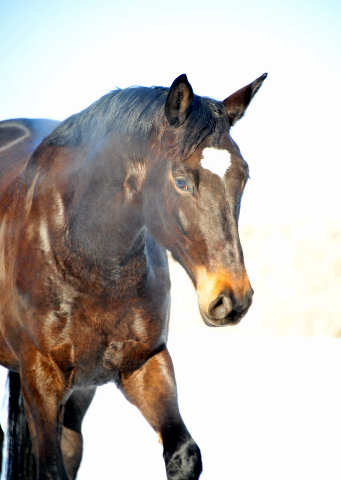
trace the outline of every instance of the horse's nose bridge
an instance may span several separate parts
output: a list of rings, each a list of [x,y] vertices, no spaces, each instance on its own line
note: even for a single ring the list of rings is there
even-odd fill
[[[240,239],[237,223],[233,223],[235,224],[229,226],[229,230],[227,236],[227,241],[225,247],[228,257],[234,258],[234,262],[238,265],[238,272],[245,271],[244,258],[243,251]]]

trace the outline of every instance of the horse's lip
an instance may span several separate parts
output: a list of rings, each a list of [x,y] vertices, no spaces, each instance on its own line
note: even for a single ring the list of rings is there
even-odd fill
[[[238,324],[242,318],[246,315],[247,311],[245,312],[238,313],[234,318],[230,318],[226,317],[220,320],[210,319],[205,313],[199,305],[199,310],[203,320],[206,325],[210,327],[220,327],[233,326]]]

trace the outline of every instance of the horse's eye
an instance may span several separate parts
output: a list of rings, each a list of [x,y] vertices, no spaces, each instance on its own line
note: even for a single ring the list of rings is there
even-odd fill
[[[180,178],[176,178],[178,179],[175,179],[175,183],[178,188],[182,190],[189,190],[189,188],[185,180]]]

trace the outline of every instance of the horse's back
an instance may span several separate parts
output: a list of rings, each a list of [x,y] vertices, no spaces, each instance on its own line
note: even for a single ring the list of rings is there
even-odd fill
[[[0,189],[5,188],[9,181],[19,173],[28,160],[35,149],[47,135],[53,131],[57,126],[59,122],[53,120],[39,119],[14,119],[0,122]]]

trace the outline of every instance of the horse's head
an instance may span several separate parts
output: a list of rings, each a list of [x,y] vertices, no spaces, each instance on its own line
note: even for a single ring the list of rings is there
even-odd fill
[[[145,218],[148,229],[154,238],[171,252],[173,257],[185,268],[197,291],[200,310],[205,323],[211,326],[221,326],[237,323],[247,312],[252,302],[253,292],[246,271],[238,231],[238,220],[242,194],[249,175],[248,166],[230,135],[230,129],[243,115],[248,105],[266,77],[266,73],[222,102],[195,96],[185,74],[175,80],[169,91],[165,106],[165,128],[157,157],[152,163],[145,182],[144,207]]]

